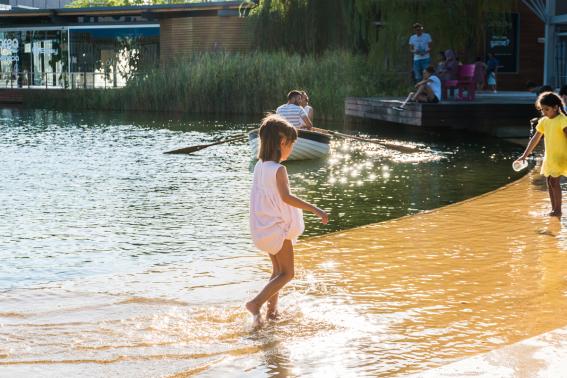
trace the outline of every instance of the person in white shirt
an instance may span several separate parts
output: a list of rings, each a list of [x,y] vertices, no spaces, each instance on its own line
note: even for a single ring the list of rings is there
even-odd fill
[[[421,81],[423,77],[422,74],[423,70],[430,65],[430,55],[432,39],[429,33],[423,33],[423,25],[419,23],[415,23],[413,26],[415,33],[409,39],[410,50],[413,55],[413,72],[415,81],[417,82]]]
[[[436,103],[441,100],[441,82],[439,78],[435,74],[435,68],[432,66],[428,66],[423,72],[423,80],[416,84],[415,86],[417,90],[411,99],[417,102]]]
[[[304,109],[300,106],[302,99],[302,92],[295,90],[293,90],[288,93],[288,101],[286,104],[279,106],[276,110],[276,114],[277,114],[283,117],[296,128],[303,128],[312,129],[313,125],[307,114]]]
[[[306,92],[307,91],[302,91],[302,101],[300,105],[303,107],[309,118],[313,123],[313,109],[309,104],[309,97]]]
[[[416,92],[410,92],[402,105],[393,107],[396,110],[400,111],[405,110],[405,105],[410,101],[424,103],[438,103],[441,99],[441,81],[435,74],[435,68],[432,66],[428,66],[423,72],[423,80],[417,83],[415,86],[417,88]]]

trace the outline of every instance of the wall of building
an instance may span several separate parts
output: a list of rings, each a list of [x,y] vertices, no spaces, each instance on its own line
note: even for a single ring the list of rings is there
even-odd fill
[[[544,25],[542,21],[521,2],[518,0],[516,12],[519,14],[519,48],[518,73],[500,73],[498,76],[498,89],[503,90],[526,90],[526,82],[532,81],[538,84],[543,84],[544,50],[544,44],[537,41],[544,36]]]
[[[160,20],[160,64],[163,66],[175,59],[177,57],[199,51],[213,51],[244,52],[250,49],[252,42],[252,35],[246,27],[247,18],[235,17],[189,17],[185,18],[169,18]]]

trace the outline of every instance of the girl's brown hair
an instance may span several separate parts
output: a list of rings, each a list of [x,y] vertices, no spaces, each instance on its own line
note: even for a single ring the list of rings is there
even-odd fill
[[[559,110],[562,114],[567,116],[565,109],[565,105],[562,100],[560,96],[559,96],[553,92],[542,92],[538,97],[535,104],[537,109],[540,110],[542,106],[547,106],[551,107],[558,106]]]
[[[297,131],[289,122],[279,115],[273,114],[268,114],[261,122],[259,131],[260,145],[258,156],[258,159],[265,161],[271,161],[280,162],[281,155],[280,144],[283,137],[288,143],[293,143],[297,138]]]

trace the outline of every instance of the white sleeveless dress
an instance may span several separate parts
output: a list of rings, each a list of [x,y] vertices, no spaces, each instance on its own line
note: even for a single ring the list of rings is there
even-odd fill
[[[304,232],[304,224],[302,210],[291,206],[283,202],[278,190],[276,180],[276,175],[277,171],[282,165],[272,161],[263,162],[259,160],[254,169],[254,175],[250,201],[250,229],[253,241],[256,247],[271,254],[277,254],[281,249],[285,239],[291,240],[294,245],[298,237]]]

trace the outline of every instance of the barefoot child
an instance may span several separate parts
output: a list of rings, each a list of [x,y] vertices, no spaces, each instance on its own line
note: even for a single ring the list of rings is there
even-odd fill
[[[544,136],[545,148],[545,153],[541,172],[546,178],[552,209],[549,216],[561,216],[562,212],[561,206],[562,200],[562,195],[560,185],[561,176],[567,176],[567,115],[565,112],[564,105],[560,97],[552,92],[544,92],[537,97],[536,106],[543,116],[538,122],[535,135],[531,138],[525,151],[516,161],[522,161],[526,159]]]
[[[250,226],[253,243],[260,249],[268,253],[272,263],[273,272],[268,283],[257,296],[246,304],[246,308],[253,316],[253,323],[255,327],[261,325],[260,310],[263,304],[267,302],[267,319],[273,319],[278,316],[277,309],[279,290],[294,277],[294,258],[293,247],[298,237],[304,230],[304,224],[301,210],[309,211],[321,218],[322,224],[327,224],[328,216],[326,212],[302,200],[290,193],[286,168],[279,163],[288,158],[292,151],[293,145],[297,138],[297,130],[282,117],[275,115],[269,115],[263,119],[259,130],[260,144],[258,161],[255,167],[250,202]]]

